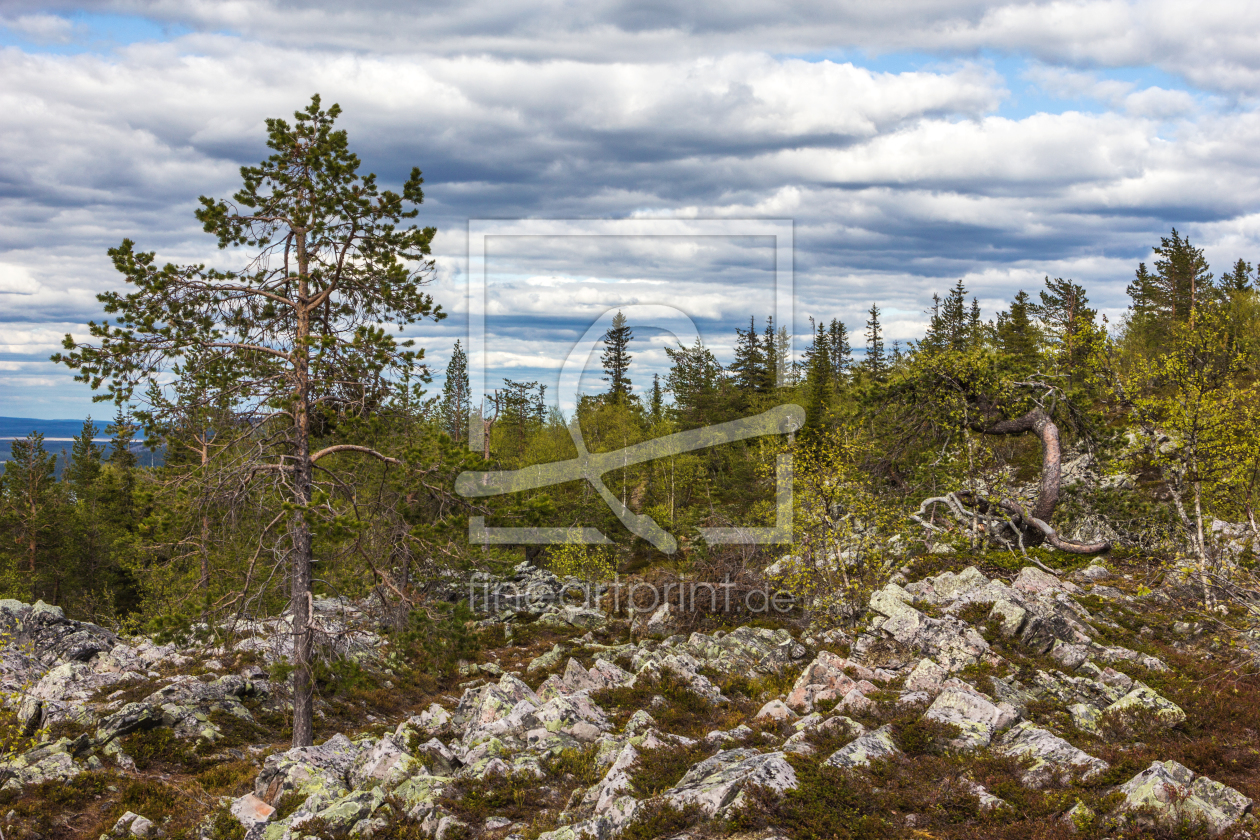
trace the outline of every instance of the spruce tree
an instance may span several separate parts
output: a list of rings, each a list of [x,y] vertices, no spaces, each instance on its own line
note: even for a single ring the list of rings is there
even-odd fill
[[[611,326],[604,336],[605,348],[601,356],[601,361],[605,374],[603,378],[610,384],[609,393],[615,401],[623,401],[629,396],[632,383],[627,374],[632,357],[628,351],[629,343],[633,338],[633,334],[623,313],[619,310],[615,315]]]
[[[866,356],[863,364],[870,373],[878,375],[887,368],[882,328],[879,320],[880,310],[876,304],[872,304],[866,324]]]
[[[852,353],[846,325],[841,321],[833,318],[828,326],[827,335],[827,347],[830,358],[830,368],[833,384],[838,386],[842,383],[852,366]]]
[[[1089,339],[1095,331],[1096,311],[1088,306],[1088,299],[1085,288],[1068,279],[1058,278],[1052,279],[1047,276],[1045,280],[1046,289],[1039,292],[1040,303],[1030,304],[1028,312],[1041,322],[1042,333],[1060,370],[1074,375],[1083,362]]]
[[[454,345],[451,357],[446,369],[439,412],[443,429],[458,443],[467,440],[467,429],[470,406],[469,381],[467,366],[467,356],[458,339]]]
[[[749,328],[745,330],[736,328],[737,336],[733,361],[729,368],[734,376],[736,387],[746,392],[760,391],[764,389],[765,381],[766,356],[755,327],[755,318],[750,316]]]
[[[1252,289],[1252,265],[1240,258],[1230,271],[1223,274],[1221,278],[1221,289],[1227,292],[1245,292]]]
[[[54,515],[56,486],[55,473],[57,456],[45,450],[43,434],[33,430],[26,438],[13,440],[2,478],[4,518],[29,575],[44,571],[40,561],[55,538],[58,524]]]
[[[758,391],[765,393],[773,392],[777,385],[777,347],[773,316],[768,316],[761,341],[762,361],[759,379]]]
[[[1027,292],[1020,290],[1012,302],[1008,311],[998,314],[996,330],[998,345],[1001,351],[1012,360],[1016,368],[1022,371],[1031,371],[1036,369],[1039,338],[1037,329],[1031,318],[1031,299]]]
[[[68,462],[62,479],[70,488],[76,500],[82,500],[89,496],[95,483],[100,475],[102,458],[102,448],[95,443],[96,427],[90,416],[84,422],[80,434],[74,437]]]
[[[659,373],[654,373],[650,399],[650,415],[653,422],[659,422],[663,417],[663,398],[660,380]]]

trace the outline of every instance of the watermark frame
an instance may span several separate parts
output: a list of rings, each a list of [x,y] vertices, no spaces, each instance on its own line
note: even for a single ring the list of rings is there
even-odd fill
[[[476,404],[469,400],[468,443],[471,451],[483,451],[485,433],[480,414],[486,388],[487,239],[496,236],[529,237],[771,237],[774,243],[774,324],[787,327],[788,344],[786,357],[776,357],[776,384],[786,385],[794,338],[794,233],[792,221],[759,219],[495,220],[470,219],[468,225],[468,370],[470,395],[478,395]],[[587,453],[574,417],[570,431],[579,452],[579,459],[507,473],[463,473],[457,482],[456,491],[466,496],[496,495],[584,478],[592,484],[626,527],[668,554],[677,550],[676,540],[649,518],[634,514],[602,485],[600,468],[605,458]],[[639,445],[637,462],[764,434],[795,432],[804,422],[804,411],[798,406],[782,406],[755,418],[685,432]],[[773,527],[700,528],[701,535],[708,544],[784,544],[792,540],[792,456],[780,455],[776,465],[776,522]],[[471,517],[469,528],[469,542],[484,544],[554,544],[568,542],[606,544],[611,541],[597,529],[521,528],[486,527],[483,517]]]

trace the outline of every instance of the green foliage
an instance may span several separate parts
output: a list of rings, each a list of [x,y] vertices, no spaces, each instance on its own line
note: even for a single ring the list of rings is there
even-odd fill
[[[440,605],[431,612],[423,609],[412,610],[408,616],[406,629],[392,635],[386,661],[389,666],[403,677],[417,683],[439,680],[456,675],[459,660],[474,660],[483,648],[483,639],[470,625],[474,616],[465,601],[452,606]]]
[[[632,770],[630,777],[631,786],[638,798],[646,798],[658,795],[676,785],[691,767],[710,756],[715,751],[703,742],[699,741],[689,746],[674,744],[640,751],[639,758]]]

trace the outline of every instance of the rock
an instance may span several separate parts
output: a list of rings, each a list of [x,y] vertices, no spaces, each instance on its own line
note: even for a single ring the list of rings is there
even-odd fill
[[[17,790],[28,786],[50,781],[66,782],[78,775],[82,768],[74,761],[71,754],[72,742],[63,738],[52,744],[43,745],[18,756],[0,765],[0,779],[3,779],[2,790]]]
[[[129,837],[146,838],[155,835],[155,826],[150,820],[131,811],[127,811],[116,821],[107,837],[114,838],[124,838]]]
[[[988,617],[991,620],[996,620],[999,624],[999,630],[1006,638],[1015,636],[1023,629],[1029,612],[1021,606],[1011,601],[1002,599],[994,602]]]
[[[970,779],[962,778],[960,782],[961,787],[969,793],[977,797],[980,813],[987,813],[1008,804],[1000,798],[994,795],[986,788]]]
[[[929,658],[922,658],[906,679],[905,690],[915,692],[923,692],[928,695],[934,696],[940,693],[943,683],[948,677],[948,672]]]
[[[837,767],[851,767],[868,765],[874,759],[890,757],[901,753],[893,740],[890,726],[886,725],[874,731],[862,735],[849,744],[833,753],[825,763]]]
[[[255,825],[268,822],[275,813],[275,809],[252,793],[248,793],[233,801],[230,807],[230,812],[247,831]]]
[[[782,701],[777,699],[768,702],[761,708],[755,716],[753,720],[770,721],[779,723],[794,719],[796,716],[788,706]]]
[[[1011,584],[1012,588],[1018,591],[1034,595],[1041,595],[1059,591],[1065,591],[1071,593],[1079,592],[1079,588],[1070,582],[1064,581],[1036,567],[1030,566],[1023,568]]]
[[[568,605],[559,608],[557,612],[544,614],[538,621],[539,625],[561,628],[596,629],[604,626],[607,622],[606,616],[598,610],[580,606]]]
[[[666,635],[672,632],[675,622],[675,618],[673,608],[668,602],[658,607],[649,618],[645,626],[645,632],[654,635]]]
[[[843,697],[856,686],[856,681],[847,675],[844,670],[848,663],[846,659],[828,651],[822,651],[805,669],[797,680],[786,701],[786,705],[797,713],[806,714],[814,710],[815,706],[820,703],[837,700]]]
[[[324,802],[331,802],[349,792],[346,776],[361,752],[345,735],[338,733],[320,746],[296,747],[280,754],[269,756],[255,783],[254,793],[262,800],[273,804],[286,794],[297,793],[308,797],[317,796]]]
[[[1077,574],[1090,581],[1098,581],[1109,577],[1113,574],[1109,570],[1102,566],[1097,564],[1092,564],[1081,571]]]
[[[908,585],[904,588],[913,598],[924,600],[934,604],[943,604],[958,600],[977,590],[981,589],[991,582],[973,565],[959,573],[947,572]]]
[[[625,727],[625,731],[627,735],[634,735],[656,726],[656,722],[649,713],[645,710],[640,709],[632,714]]]
[[[873,705],[873,701],[869,700],[860,688],[856,687],[848,692],[840,702],[836,706],[836,710],[852,713],[859,713],[870,710]]]
[[[999,754],[1032,759],[1032,763],[1022,776],[1022,781],[1030,787],[1039,788],[1051,783],[1060,772],[1070,772],[1084,779],[1088,779],[1108,769],[1107,763],[1080,750],[1061,738],[1028,722],[1023,722],[1013,727],[1000,738],[996,750]]]
[[[1253,801],[1235,790],[1205,777],[1197,776],[1189,769],[1174,761],[1156,762],[1120,787],[1119,791],[1126,796],[1120,807],[1126,811],[1151,810],[1164,819],[1174,821],[1182,817],[1201,818],[1205,821],[1211,834],[1220,834],[1251,811]]]
[[[797,787],[797,779],[794,771],[781,752],[761,753],[749,747],[721,752],[693,766],[674,787],[663,797],[677,808],[696,804],[707,816],[716,817],[724,815],[741,804],[743,788],[752,785],[760,786],[778,793]]]
[[[417,771],[418,762],[399,745],[391,735],[382,738],[372,747],[363,751],[357,756],[347,774],[350,789],[363,788],[378,784],[386,791],[392,790]],[[441,744],[434,739],[429,743]]]
[[[1137,681],[1134,688],[1117,701],[1103,710],[1105,715],[1122,720],[1127,716],[1146,713],[1152,714],[1166,726],[1171,727],[1183,722],[1186,716],[1183,710],[1178,706],[1160,695],[1143,683]]]
[[[959,728],[959,736],[952,742],[956,747],[967,749],[975,749],[988,745],[995,732],[1015,722],[1021,716],[1014,707],[1004,702],[997,702],[960,680],[950,679],[944,683],[942,690],[925,714],[926,718],[954,725]]]
[[[528,664],[526,669],[527,673],[532,673],[536,671],[549,669],[559,664],[564,659],[564,651],[562,647],[557,644],[549,651],[535,658]]]

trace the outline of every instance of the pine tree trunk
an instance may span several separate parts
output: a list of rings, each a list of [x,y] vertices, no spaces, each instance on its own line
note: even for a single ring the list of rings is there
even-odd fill
[[[309,368],[310,308],[307,282],[304,235],[298,238],[300,283],[299,307],[297,311],[297,334],[293,349],[295,374],[295,397],[293,409],[296,432],[296,448],[293,470],[294,501],[297,506],[293,522],[293,550],[291,574],[291,597],[293,609],[294,666],[293,681],[293,747],[313,745],[313,689],[311,669],[312,638],[311,631],[313,540],[305,514],[312,497],[313,469],[311,460],[309,402],[310,395]]]

